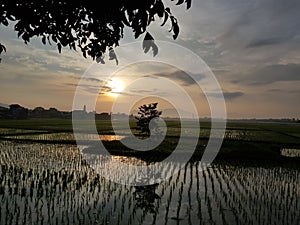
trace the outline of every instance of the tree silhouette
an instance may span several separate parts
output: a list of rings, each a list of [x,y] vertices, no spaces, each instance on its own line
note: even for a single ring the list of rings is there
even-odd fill
[[[118,0],[105,1],[105,3],[92,0],[75,1],[67,0],[45,0],[41,1],[37,0],[1,0],[0,23],[8,27],[10,21],[15,21],[14,29],[17,33],[18,37],[22,38],[26,44],[34,37],[40,37],[43,44],[56,44],[59,52],[61,52],[62,48],[67,46],[71,49],[75,50],[80,49],[84,57],[90,56],[94,60],[98,62],[105,63],[102,58],[103,54],[108,50],[110,53],[109,59],[117,59],[112,49],[118,46],[121,38],[123,38],[123,31],[125,26],[130,27],[136,38],[145,33],[144,39],[149,41],[143,43],[143,49],[146,54],[151,47],[154,55],[157,54],[157,47],[154,42],[154,38],[147,31],[147,27],[159,17],[162,21],[161,27],[169,21],[171,28],[169,31],[173,33],[173,39],[176,39],[179,33],[179,26],[177,20],[171,12],[170,8],[164,6],[163,0],[130,0],[126,1]],[[176,5],[186,4],[187,9],[191,7],[191,0],[177,0]],[[0,54],[7,49],[0,42]]]
[[[139,107],[138,116],[136,116],[138,129],[140,132],[140,134],[144,135],[149,136],[151,132],[150,123],[151,120],[159,117],[162,113],[162,111],[158,111],[157,108],[158,103],[149,103],[151,104],[146,104],[142,105]],[[155,125],[153,120],[153,125]],[[155,129],[155,127],[151,128],[154,129]]]
[[[158,186],[158,184],[151,184],[153,185],[137,186],[136,185],[135,190],[133,194],[135,202],[135,206],[136,208],[140,208],[146,212],[155,213],[157,213],[156,204],[156,200],[160,199],[160,197],[159,195],[155,193],[155,191]]]

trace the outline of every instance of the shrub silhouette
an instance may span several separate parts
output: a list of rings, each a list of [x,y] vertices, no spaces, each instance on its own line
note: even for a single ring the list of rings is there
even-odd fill
[[[157,108],[158,103],[149,103],[151,104],[146,104],[142,105],[139,107],[138,116],[134,117],[137,119],[137,126],[139,131],[141,135],[148,136],[150,136],[151,130],[153,130],[156,128],[154,127],[150,128],[150,121],[154,119],[159,117],[162,113],[162,111],[158,111]]]

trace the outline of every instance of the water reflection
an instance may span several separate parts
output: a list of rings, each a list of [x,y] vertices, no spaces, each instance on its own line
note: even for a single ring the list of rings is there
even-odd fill
[[[299,210],[300,206],[300,170],[299,165],[292,168],[281,166],[273,166],[265,167],[248,165],[219,163],[202,171],[200,162],[192,162],[169,179],[159,184],[151,186],[142,186],[136,187],[117,184],[103,178],[95,173],[84,161],[76,146],[51,144],[25,144],[8,141],[0,141],[0,224],[124,224],[231,224],[300,224]],[[131,157],[123,157],[118,159],[130,162]],[[140,162],[136,158],[133,162]]]
[[[282,148],[284,149],[281,149],[281,155],[287,157],[300,157],[300,149]]]
[[[99,139],[103,141],[113,141],[120,140],[124,138],[125,138],[125,136],[117,135],[99,135]]]
[[[159,195],[155,193],[156,189],[158,186],[158,184],[152,184],[154,185],[142,186],[136,186],[134,191],[133,194],[135,203],[135,207],[138,208],[142,209],[145,213],[157,213],[157,209],[158,210],[156,206],[157,205],[156,201],[161,197]]]
[[[4,137],[9,140],[31,140],[52,141],[75,141],[75,139],[74,134],[69,132],[51,133],[39,131],[26,131],[28,132],[12,129],[0,129],[0,134]],[[99,134],[98,138],[103,141],[115,141],[123,139],[125,136],[110,134]],[[96,135],[82,134],[82,140],[87,140],[85,139],[91,138]]]

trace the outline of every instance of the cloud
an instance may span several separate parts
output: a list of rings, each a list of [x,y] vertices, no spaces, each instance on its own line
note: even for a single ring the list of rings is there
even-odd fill
[[[87,92],[92,93],[97,93],[102,94],[107,93],[112,91],[112,88],[108,86],[91,85],[89,84],[80,84],[68,83],[64,83],[64,85],[75,87],[80,87]]]
[[[244,80],[235,80],[235,82],[240,83],[245,83],[255,85],[260,85],[271,84],[276,82],[285,81],[300,81],[300,64],[287,64],[285,65],[281,64],[277,64],[275,65],[269,65],[256,70],[256,71],[251,72],[253,73],[247,75]]]
[[[189,86],[194,84],[198,81],[203,80],[206,76],[203,74],[198,73],[200,74],[193,73],[189,71],[186,72],[173,67],[167,66],[161,66],[157,68],[156,69],[156,65],[150,64],[147,66],[149,67],[149,71],[147,71],[148,68],[143,65],[143,67],[136,66],[134,69],[129,70],[127,69],[126,73],[122,73],[123,80],[125,76],[126,77],[131,78],[129,77],[142,78],[140,77],[153,79],[153,80],[161,78],[165,78],[171,81],[176,82],[180,84],[185,86]]]
[[[62,65],[60,65],[55,63],[41,62],[40,61],[40,66],[45,68],[46,69],[50,71],[61,72],[68,72],[72,74],[79,74],[79,75],[83,73],[83,69],[81,68],[71,66],[73,67],[68,67],[65,65],[60,64]]]
[[[88,81],[100,83],[100,82],[104,82],[100,79],[96,78],[89,77],[91,78],[82,78]]]
[[[193,7],[188,11],[184,11],[177,7],[171,8],[179,16],[180,28],[180,44],[189,48],[203,58],[206,63],[211,67],[215,69],[225,68],[229,70],[236,70],[237,66],[242,67],[254,63],[257,65],[270,64],[276,64],[284,56],[288,55],[293,49],[300,49],[300,1],[296,0],[283,1],[279,0],[250,0],[230,0],[226,1],[222,0],[214,0],[208,1],[201,0],[193,2]]]
[[[283,43],[286,41],[287,41],[287,39],[282,37],[270,37],[272,38],[258,39],[254,40],[249,43],[246,48],[252,48],[261,47]]]
[[[267,91],[272,93],[273,92],[278,92],[283,91],[281,89],[277,88],[273,88],[271,89],[270,89]]]
[[[259,112],[271,115],[295,115],[299,114],[299,108],[297,103],[299,96],[300,62],[300,0],[250,0],[196,0],[188,11],[172,2],[168,5],[178,20],[180,27],[180,34],[177,40],[173,40],[167,26],[163,27],[159,25],[148,27],[155,39],[168,41],[178,44],[191,50],[200,56],[215,73],[222,88],[230,91],[224,91],[225,100],[234,100],[234,112],[229,111],[233,115],[248,115],[243,104],[252,108],[261,106],[261,110],[256,110],[253,115]],[[14,101],[23,98],[27,101],[37,101],[44,96],[54,103],[61,101],[61,105],[67,105],[67,101],[72,102],[72,94],[66,95],[65,92],[75,88],[81,76],[92,63],[91,59],[84,59],[80,52],[77,53],[66,48],[59,55],[56,46],[41,45],[41,39],[33,39],[27,47],[21,40],[17,39],[12,24],[8,27],[1,27],[1,42],[6,45],[8,51],[2,57],[0,88],[1,96],[5,96],[5,102]],[[175,70],[162,64],[156,65],[150,63],[139,66],[127,67],[126,74],[120,74],[120,78],[126,80],[141,78],[146,75],[152,76],[153,80],[160,77],[175,81],[185,89],[194,93],[194,88],[190,86],[195,83],[185,72]],[[83,89],[94,93],[98,92],[105,77],[106,71],[105,67],[97,68],[90,77],[85,79]],[[134,89],[120,95],[140,95],[152,93],[147,88],[157,88],[167,94],[178,89],[171,89],[165,85],[150,81]],[[136,41],[132,35],[131,29],[125,28],[125,40],[121,39],[121,44],[127,41]],[[138,49],[128,49],[128,54],[122,59],[123,63],[131,60]],[[201,74],[194,74],[197,81],[204,78]],[[57,85],[61,85],[62,91],[54,91]],[[213,97],[220,98],[221,94],[211,93]],[[162,47],[159,54],[164,54]],[[142,41],[143,36],[137,40]]]
[[[111,93],[120,95],[129,97],[134,96],[142,96],[136,93],[134,93],[123,91],[119,92],[115,91],[111,91]]]
[[[226,101],[227,100],[233,100],[244,95],[244,93],[242,92],[223,92],[223,96],[221,93],[209,93],[208,95],[212,97],[219,98],[220,98],[224,97]]]
[[[176,71],[162,73],[153,75],[155,76],[162,77],[175,80],[179,82],[183,85],[185,86],[189,86],[194,84],[198,81],[204,78],[205,76],[202,74],[192,74],[190,75],[185,72],[178,70],[174,70]]]
[[[131,88],[128,92],[124,92],[124,91],[119,94],[130,96],[141,96],[145,97],[145,95],[148,96],[162,96],[166,97],[170,96],[170,92],[161,90],[156,88],[150,89],[141,89]]]
[[[104,81],[102,80],[97,78],[91,77],[83,77],[77,76],[71,75],[73,76],[69,76],[73,79],[78,80],[85,80],[86,81],[100,83]]]
[[[140,93],[138,94],[143,93],[151,93],[156,92],[159,90],[156,88],[150,90],[142,89],[131,88],[130,91],[132,93]]]

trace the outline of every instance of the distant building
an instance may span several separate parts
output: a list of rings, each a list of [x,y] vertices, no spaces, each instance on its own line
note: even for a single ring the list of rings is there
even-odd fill
[[[132,115],[133,114],[129,115],[125,113],[118,113],[116,114],[111,114],[112,121],[113,120],[127,120],[134,119],[134,116]]]
[[[72,118],[79,119],[88,119],[90,117],[86,110],[86,105],[84,105],[82,110],[73,110],[72,113]]]
[[[74,118],[79,120],[83,119],[94,120],[92,119],[101,120],[123,120],[134,119],[134,115],[128,115],[124,113],[120,113],[114,114],[106,112],[98,113],[96,111],[88,112],[85,104],[81,110],[67,111],[61,111],[53,107],[46,109],[40,106],[33,109],[28,109],[24,107],[17,104],[12,104],[7,108],[0,105],[0,119],[19,119],[42,118],[49,118],[70,119]]]
[[[95,119],[102,120],[110,120],[111,118],[111,114],[104,112],[103,113],[97,114],[95,114]]]

